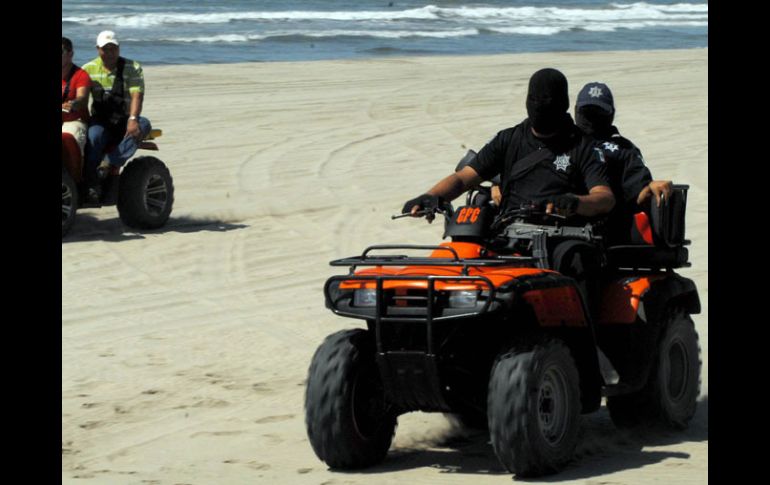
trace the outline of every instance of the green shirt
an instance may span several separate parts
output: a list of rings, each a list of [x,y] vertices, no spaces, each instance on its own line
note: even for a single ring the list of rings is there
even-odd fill
[[[101,58],[97,57],[81,67],[89,74],[92,83],[91,90],[91,94],[93,102],[102,102],[105,91],[111,91],[115,81],[116,74],[116,70],[110,71],[105,67]],[[123,72],[124,88],[124,93],[144,93],[144,81],[142,67],[138,62],[126,59]],[[128,115],[130,108],[130,96],[125,96],[126,103],[125,104],[126,112]]]

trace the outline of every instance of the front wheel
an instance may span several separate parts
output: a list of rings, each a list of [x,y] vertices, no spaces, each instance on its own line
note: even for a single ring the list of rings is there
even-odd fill
[[[62,171],[62,237],[64,237],[71,227],[74,221],[78,206],[78,193],[77,186],[67,170],[63,166]]]
[[[167,221],[172,210],[174,189],[171,175],[165,164],[157,158],[147,156],[137,158],[128,163],[120,176],[117,206],[120,218],[128,227],[144,229],[153,229],[163,226]]]
[[[375,465],[383,460],[391,444],[395,429],[397,416],[393,408],[385,400],[384,390],[376,364],[374,339],[369,331],[358,329],[338,332],[327,337],[313,357],[308,376],[305,401],[307,434],[317,456],[333,469],[355,469]]]
[[[529,347],[516,348],[499,356],[494,365],[491,373],[488,396],[488,422],[493,448],[501,464],[509,471],[521,477],[534,476],[557,472],[572,458],[578,437],[580,405],[579,377],[575,363],[568,349],[561,341],[552,340]]]

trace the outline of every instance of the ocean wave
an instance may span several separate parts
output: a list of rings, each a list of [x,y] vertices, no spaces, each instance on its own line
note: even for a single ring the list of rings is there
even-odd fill
[[[159,37],[151,42],[227,44],[232,43],[240,43],[270,40],[322,39],[327,38],[356,37],[392,39],[425,38],[456,38],[474,36],[482,34],[531,35],[549,36],[572,30],[580,30],[598,32],[613,32],[619,29],[640,29],[654,27],[702,27],[707,26],[707,22],[683,21],[639,21],[610,26],[601,24],[586,24],[567,26],[533,26],[472,28],[468,29],[424,31],[406,30],[362,30],[338,29],[314,31],[292,30],[272,31],[259,34],[222,34],[216,35]],[[147,38],[127,38],[128,41],[147,42]]]
[[[611,3],[610,5],[616,8],[623,9],[654,7],[657,10],[664,12],[693,12],[708,13],[708,3],[682,3],[667,5],[654,5],[643,2],[636,2],[638,3],[626,4]]]
[[[708,23],[703,21],[657,20],[652,21],[639,21],[625,22],[611,25],[599,23],[575,23],[570,25],[556,26],[529,26],[507,27],[487,27],[481,31],[486,32],[508,34],[535,35],[555,35],[565,31],[576,30],[580,30],[596,32],[614,32],[620,29],[632,29],[630,30],[658,27],[707,27]]]
[[[517,27],[488,27],[482,30],[485,32],[494,33],[509,34],[532,35],[541,35],[545,36],[554,35],[571,29],[568,27],[557,27],[553,26],[549,27],[545,26],[519,26]]]
[[[208,36],[178,37],[157,38],[156,42],[203,43],[238,43],[258,41],[271,39],[292,38],[290,39],[311,38],[319,39],[324,38],[355,37],[386,38],[395,39],[420,37],[427,38],[452,38],[478,35],[479,31],[475,29],[466,29],[447,31],[422,31],[388,30],[373,31],[365,30],[342,30],[310,31],[278,31],[261,34],[228,34]],[[144,39],[135,39],[139,41]]]
[[[263,22],[326,21],[406,21],[415,20],[432,21],[494,23],[508,22],[521,23],[534,21],[546,23],[561,23],[574,24],[583,21],[630,21],[677,20],[708,21],[708,3],[680,3],[668,5],[657,5],[644,2],[636,2],[627,4],[613,3],[601,8],[530,6],[508,7],[487,7],[475,6],[439,7],[431,4],[424,7],[400,10],[336,11],[307,11],[301,10],[279,11],[239,11],[216,13],[184,13],[164,12],[121,15],[113,13],[84,16],[83,15],[63,17],[61,22],[70,22],[85,25],[103,25],[118,28],[147,28],[177,24],[217,24],[242,21]]]
[[[157,39],[153,39],[153,42],[186,43],[241,43],[262,40],[267,37],[263,35],[223,34],[221,35],[186,37],[176,37],[166,38],[162,37]],[[145,39],[136,39],[137,42],[145,41]],[[130,41],[135,39],[126,39]]]
[[[293,21],[316,20],[358,21],[365,20],[403,20],[408,19],[421,20],[429,20],[438,18],[433,12],[436,7],[428,6],[423,8],[398,11],[257,11],[189,14],[185,13],[154,13],[123,15],[97,15],[85,17],[64,17],[61,21],[73,21],[88,25],[113,25],[121,27],[154,27],[165,24],[209,24],[228,23],[234,21]]]

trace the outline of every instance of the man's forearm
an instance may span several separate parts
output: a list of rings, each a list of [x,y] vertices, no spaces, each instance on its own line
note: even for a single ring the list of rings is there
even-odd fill
[[[89,89],[86,87],[79,87],[76,92],[76,97],[72,100],[71,105],[71,110],[78,110],[82,108],[88,108]]]
[[[428,191],[429,194],[439,196],[448,201],[453,200],[470,188],[479,184],[482,180],[476,171],[468,165],[458,171],[451,174],[440,181]]]
[[[132,93],[131,96],[130,110],[129,115],[132,116],[139,116],[142,111],[143,97],[143,93]]]
[[[578,196],[579,202],[576,211],[578,215],[589,217],[605,214],[611,211],[615,204],[615,199],[611,191],[609,190],[593,191],[587,195]]]
[[[466,189],[464,182],[454,172],[440,181],[428,191],[429,194],[438,196],[448,201],[452,201],[464,192]]]

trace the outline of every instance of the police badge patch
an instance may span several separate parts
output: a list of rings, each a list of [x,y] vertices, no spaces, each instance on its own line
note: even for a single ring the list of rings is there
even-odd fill
[[[601,88],[598,86],[593,86],[589,89],[588,93],[591,97],[596,98],[602,96],[603,92]]]
[[[570,157],[567,153],[558,155],[553,163],[557,171],[561,171],[566,172],[570,164]]]

